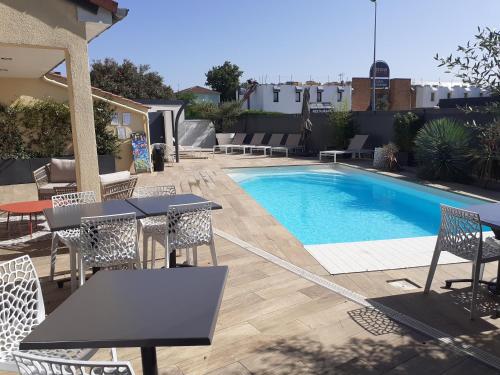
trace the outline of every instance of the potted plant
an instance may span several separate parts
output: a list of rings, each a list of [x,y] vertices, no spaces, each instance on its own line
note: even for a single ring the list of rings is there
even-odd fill
[[[417,132],[423,126],[422,120],[418,115],[412,112],[408,112],[406,113],[397,113],[394,117],[394,137],[395,143],[399,149],[398,159],[400,165],[414,165],[414,142]]]

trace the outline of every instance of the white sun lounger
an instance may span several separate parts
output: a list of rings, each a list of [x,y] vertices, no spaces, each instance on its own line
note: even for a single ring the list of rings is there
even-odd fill
[[[267,151],[267,150],[271,150],[271,146],[267,145],[263,145],[262,142],[265,136],[265,133],[255,133],[249,145],[245,146],[250,150],[250,154],[252,154],[254,150],[259,150],[263,151],[264,156],[266,155]]]
[[[216,150],[223,151],[227,154],[230,149],[231,153],[234,146],[234,148],[239,147],[239,148],[243,147],[243,143],[243,142],[246,136],[246,133],[236,133],[231,143],[229,144],[217,145],[213,146],[213,153],[214,155]],[[243,152],[245,152],[245,149],[243,148]]]
[[[273,134],[269,142],[271,146],[271,156],[276,152],[284,152],[287,158],[290,151],[294,151],[300,149],[304,150],[304,147],[299,145],[301,137],[301,134],[288,134],[288,136],[285,145],[280,145],[281,141],[283,137],[283,134]]]
[[[330,156],[334,156],[334,163],[337,163],[337,154],[352,154],[354,158],[356,156],[360,157],[361,153],[373,153],[373,150],[363,149],[364,146],[368,138],[368,135],[355,135],[351,140],[349,145],[346,150],[336,150],[320,151],[319,156],[319,160],[321,161],[323,157]]]

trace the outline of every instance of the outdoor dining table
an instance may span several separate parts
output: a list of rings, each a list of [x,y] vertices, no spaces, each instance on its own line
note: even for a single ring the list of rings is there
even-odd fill
[[[480,219],[483,224],[490,227],[494,233],[496,238],[500,240],[500,203],[488,203],[486,204],[474,205],[466,207],[466,210],[476,213],[480,215]]]
[[[150,216],[166,215],[170,205],[198,203],[207,202],[208,200],[194,194],[177,194],[168,196],[155,197],[132,198],[120,200],[111,200],[94,203],[62,207],[44,209],[43,212],[47,220],[48,226],[52,232],[62,230],[79,228],[83,217],[113,215],[134,212],[138,220]],[[176,267],[176,253],[174,250],[170,255],[170,267]],[[76,289],[76,276],[71,278],[72,290]],[[212,209],[222,209],[222,205],[212,202]]]
[[[158,375],[156,347],[211,345],[228,271],[227,266],[177,269],[133,270],[99,272],[60,305],[20,343],[20,350],[95,348],[140,347],[141,351],[143,374],[148,375]]]
[[[189,204],[202,203],[208,201],[204,198],[193,194],[178,194],[172,195],[155,197],[131,198],[126,199],[126,201],[141,211],[147,216],[156,216],[165,215],[169,206],[174,205]],[[176,258],[176,251],[174,250],[169,255],[170,259],[169,260],[170,267],[177,267]],[[211,202],[211,206],[213,210],[222,209],[222,206],[214,202]]]
[[[469,206],[464,209],[479,214],[480,218],[482,224],[487,226],[491,228],[494,234],[496,239],[500,240],[500,203],[488,203],[482,204]],[[488,284],[489,291],[493,294],[500,295],[500,260],[499,262],[497,272],[497,276],[496,281]]]

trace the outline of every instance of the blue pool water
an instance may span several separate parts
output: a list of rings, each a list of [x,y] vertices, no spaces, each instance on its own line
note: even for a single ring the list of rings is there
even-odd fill
[[[243,168],[229,170],[228,174],[249,194],[305,245],[389,239],[436,235],[438,231],[440,219],[440,203],[458,207],[483,203],[482,201],[442,191],[347,167],[310,166],[308,167],[295,167]]]

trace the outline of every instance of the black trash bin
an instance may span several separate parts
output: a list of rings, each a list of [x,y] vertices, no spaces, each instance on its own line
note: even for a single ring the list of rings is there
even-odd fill
[[[164,171],[164,163],[165,149],[163,145],[161,144],[153,144],[152,159],[154,171]]]

